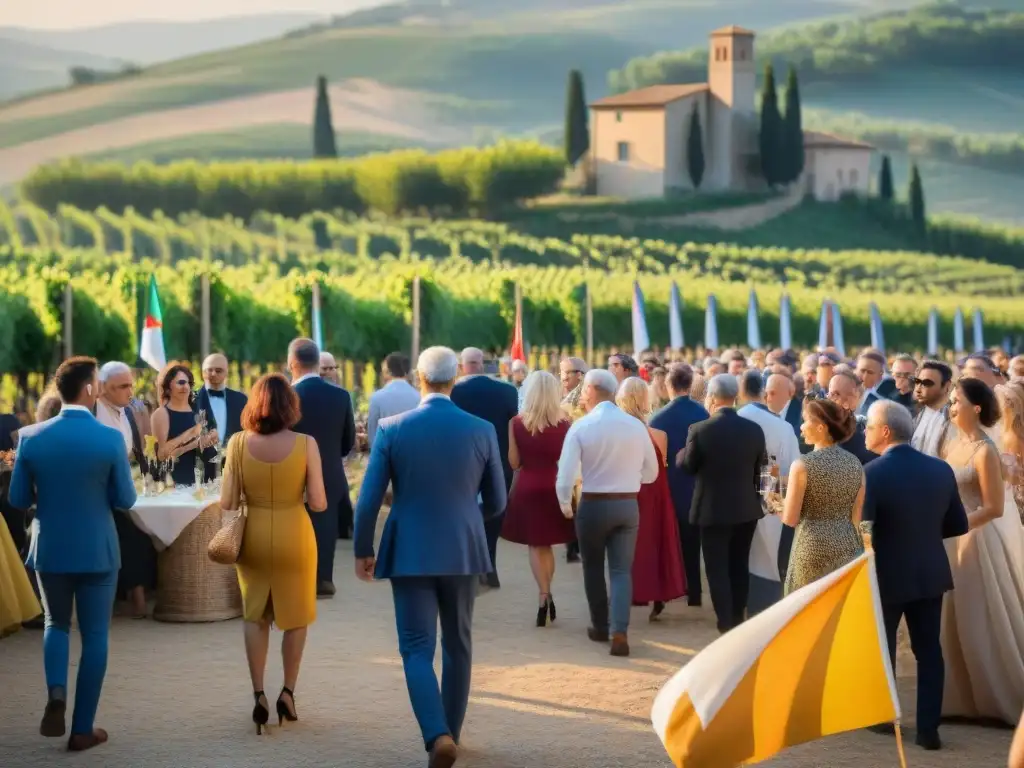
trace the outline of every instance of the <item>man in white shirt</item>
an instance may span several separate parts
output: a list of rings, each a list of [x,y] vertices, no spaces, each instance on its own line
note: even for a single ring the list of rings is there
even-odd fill
[[[639,521],[638,494],[641,485],[657,480],[659,468],[653,444],[645,425],[623,412],[613,403],[619,382],[611,371],[595,369],[586,374],[580,403],[588,413],[571,426],[564,442],[556,481],[556,492],[564,514],[573,517],[572,496],[577,479],[582,476],[582,495],[576,515],[576,529],[583,562],[584,582],[591,618],[588,636],[594,642],[607,642],[611,633],[611,656],[629,656],[627,635],[632,597],[632,569]],[[605,556],[607,552],[611,596],[605,580]]]
[[[923,363],[914,380],[914,399],[919,408],[914,420],[915,428],[911,443],[914,448],[933,457],[942,458],[943,447],[956,433],[956,429],[949,420],[948,409],[949,396],[952,385],[952,369],[947,365],[939,361],[928,360]]]
[[[758,424],[764,433],[767,453],[775,458],[775,462],[779,468],[780,477],[787,478],[793,462],[800,457],[799,445],[792,427],[778,415],[772,412],[764,402],[764,387],[761,374],[756,371],[748,371],[740,377],[740,396],[741,406],[738,411],[739,415]]]
[[[420,405],[420,394],[407,380],[410,370],[410,360],[398,351],[388,355],[383,362],[381,374],[385,385],[370,396],[367,429],[368,444],[372,448],[380,420],[406,412]]]
[[[134,445],[133,430],[127,409],[133,394],[133,376],[131,368],[123,362],[113,361],[105,364],[99,369],[100,394],[96,407],[96,418],[100,423],[118,430],[122,435],[128,455],[132,455]]]

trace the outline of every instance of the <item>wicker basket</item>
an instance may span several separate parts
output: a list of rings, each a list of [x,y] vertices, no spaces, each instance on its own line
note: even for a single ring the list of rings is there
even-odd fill
[[[166,622],[211,622],[233,619],[242,615],[241,595],[234,566],[217,565],[207,557],[208,543],[222,527],[222,513],[219,504],[214,503],[185,528],[173,544],[159,555],[157,599],[153,619]]]

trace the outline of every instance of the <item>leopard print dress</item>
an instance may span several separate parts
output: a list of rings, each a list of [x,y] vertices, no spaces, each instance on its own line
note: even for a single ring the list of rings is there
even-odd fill
[[[864,552],[862,539],[851,519],[856,498],[863,482],[864,474],[859,459],[836,445],[822,450],[816,450],[801,457],[807,471],[807,483],[801,509],[801,517],[796,529],[785,585],[786,595],[823,577],[853,560]]]

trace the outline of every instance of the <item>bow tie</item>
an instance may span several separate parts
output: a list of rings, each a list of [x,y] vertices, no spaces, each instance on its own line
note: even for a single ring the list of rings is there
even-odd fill
[[[225,392],[222,390],[213,390],[211,389],[207,391],[210,397],[225,399]]]

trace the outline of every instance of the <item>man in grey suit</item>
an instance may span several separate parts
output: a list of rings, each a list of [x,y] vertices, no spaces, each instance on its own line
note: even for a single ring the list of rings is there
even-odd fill
[[[410,370],[410,359],[397,351],[386,356],[382,366],[382,376],[385,382],[384,386],[370,396],[367,430],[368,443],[371,450],[377,432],[379,420],[404,413],[417,407],[420,402],[420,394],[407,380]]]

